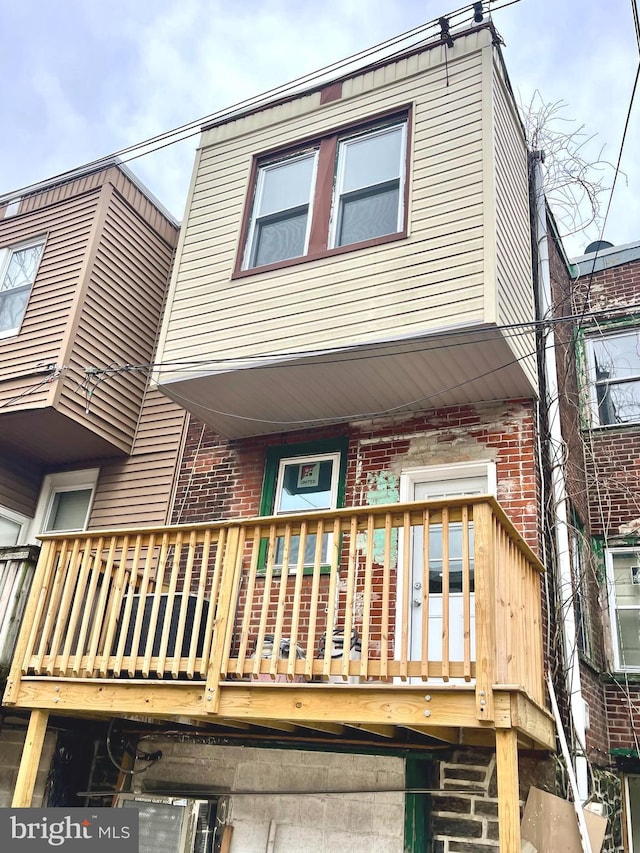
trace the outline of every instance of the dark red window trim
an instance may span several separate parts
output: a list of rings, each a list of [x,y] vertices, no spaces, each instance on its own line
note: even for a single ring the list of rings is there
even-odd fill
[[[406,238],[407,234],[412,111],[409,105],[402,108],[382,113],[363,121],[349,123],[334,129],[324,136],[302,139],[294,145],[272,150],[254,157],[252,161],[247,194],[244,206],[239,244],[232,279],[245,277],[369,247],[376,246]],[[397,232],[363,241],[328,249],[330,215],[333,199],[333,188],[338,141],[356,131],[367,132],[386,122],[395,121],[407,121],[404,187],[404,213],[402,229]],[[242,268],[259,168],[311,147],[319,148],[319,152],[308,249],[305,255],[247,269]]]

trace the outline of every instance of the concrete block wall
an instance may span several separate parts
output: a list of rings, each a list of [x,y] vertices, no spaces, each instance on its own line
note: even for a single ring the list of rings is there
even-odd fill
[[[10,807],[12,800],[20,761],[26,736],[26,728],[3,728],[0,732],[0,808]],[[47,780],[55,750],[57,737],[54,732],[50,731],[46,735],[38,771],[33,801],[33,807],[41,807],[46,805],[45,798]]]
[[[150,789],[157,784],[175,789],[210,785],[212,790],[229,792],[231,800],[231,822],[234,828],[231,853],[246,853],[266,850],[271,822],[275,821],[275,853],[333,853],[340,850],[353,850],[359,853],[404,853],[404,760],[398,757],[219,745],[207,742],[207,738],[177,739],[155,737],[144,741],[145,749],[162,749],[163,758],[135,782]],[[252,795],[233,795],[234,790],[266,792]],[[395,789],[395,793],[365,793],[377,789]],[[321,794],[328,790],[339,790],[340,794]]]

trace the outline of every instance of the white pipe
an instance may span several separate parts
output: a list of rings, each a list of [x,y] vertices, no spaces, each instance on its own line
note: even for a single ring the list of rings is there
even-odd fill
[[[586,741],[586,706],[582,695],[577,633],[575,621],[574,592],[569,541],[568,503],[564,470],[564,447],[560,419],[554,327],[552,323],[546,331],[543,358],[546,383],[552,494],[557,561],[557,580],[561,609],[560,616],[570,709],[578,750],[574,760],[575,773],[579,795],[583,803],[589,796],[589,784],[585,745]],[[534,162],[533,187],[535,195],[535,236],[537,247],[538,285],[541,319],[553,319],[546,209],[543,189],[542,152],[532,152]]]
[[[553,714],[556,722],[561,749],[567,765],[567,772],[571,789],[573,794],[573,802],[577,818],[580,835],[583,849],[583,853],[593,853],[590,839],[583,810],[581,806],[580,797],[576,777],[573,771],[570,754],[560,715],[552,679],[549,673],[547,679]]]

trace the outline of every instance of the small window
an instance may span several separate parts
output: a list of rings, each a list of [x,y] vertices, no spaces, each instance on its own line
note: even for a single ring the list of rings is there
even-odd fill
[[[320,257],[348,246],[362,246],[403,235],[405,227],[404,195],[407,145],[407,116],[391,119],[346,133],[335,133],[311,143],[303,149],[258,163],[252,193],[251,210],[243,243],[242,270],[268,267],[306,258]]]
[[[33,524],[31,530],[31,539],[41,533],[74,532],[86,529],[93,500],[99,469],[95,468],[49,474],[44,479]]]
[[[572,528],[570,536],[570,553],[572,577],[574,593],[573,598],[578,646],[580,652],[588,658],[592,658],[591,627],[591,619],[589,601],[589,584],[588,586],[586,553],[588,546],[584,534],[582,525],[572,511]]]
[[[640,422],[640,329],[631,329],[619,333],[602,335],[587,340],[593,420],[596,425],[605,426]]]
[[[640,547],[631,549],[611,549],[606,552],[607,564],[610,617],[613,636],[614,666],[616,671],[640,672]]]
[[[10,547],[22,544],[24,540],[24,535],[30,519],[3,507],[0,507],[0,547]]]
[[[6,256],[0,277],[0,338],[17,334],[21,326],[42,253],[44,244],[40,242],[26,246],[11,248],[6,251]]]
[[[625,849],[635,851],[640,849],[640,776],[636,775],[629,775],[624,777],[625,809],[627,828],[628,842],[625,846]]]
[[[261,511],[262,515],[306,514],[321,510],[335,509],[343,504],[346,467],[346,441],[317,445],[317,452],[309,452],[313,446],[290,446],[272,449],[267,456]],[[308,535],[305,546],[304,566],[313,566],[316,548],[316,535]],[[288,563],[288,572],[294,571],[299,559],[299,536],[291,539]],[[276,542],[274,566],[281,569],[284,559],[284,540],[281,536]],[[328,565],[332,541],[331,534],[324,534],[321,561],[324,566]],[[266,546],[265,542],[261,563],[266,564]]]

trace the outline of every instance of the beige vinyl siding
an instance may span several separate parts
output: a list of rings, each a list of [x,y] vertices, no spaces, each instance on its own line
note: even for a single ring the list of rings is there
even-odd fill
[[[0,507],[4,507],[28,517],[33,517],[39,493],[42,477],[40,469],[37,465],[29,460],[6,456],[2,455],[0,459]]]
[[[450,326],[484,321],[483,188],[482,161],[482,78],[481,45],[491,51],[487,32],[482,32],[456,42],[448,58],[448,82],[440,48],[365,73],[344,83],[342,99],[321,107],[316,93],[206,131],[175,285],[166,316],[161,359],[225,358],[302,351],[411,336]],[[340,128],[341,125],[413,104],[410,166],[409,238],[231,281],[253,155]],[[163,373],[163,382],[173,377]]]
[[[506,87],[501,68],[496,68],[493,85],[496,205],[496,263],[498,322],[507,325],[532,321],[535,317],[532,277],[529,210],[527,152],[522,130],[515,111],[515,105]],[[527,334],[518,329],[515,333],[507,333],[510,346],[528,373],[534,388],[537,382],[535,335],[532,328]]]
[[[93,506],[89,525],[91,529],[163,524],[168,520],[172,493],[186,416],[184,410],[155,390],[149,390],[146,395],[132,453],[126,460],[108,463],[102,467]]]
[[[42,235],[46,242],[19,335],[0,340],[0,405],[5,404],[23,390],[29,389],[42,379],[40,364],[62,364],[61,349],[69,314],[72,308],[98,202],[99,191],[95,190],[83,195],[60,201],[51,207],[26,215],[18,215],[0,222],[0,247],[10,247]],[[54,385],[46,384],[39,390],[32,391],[11,407],[6,407],[3,411],[39,407],[49,402]]]
[[[99,384],[92,383],[88,414],[86,394],[78,393],[78,383],[84,379],[83,371],[88,367],[103,368],[113,366],[149,364],[153,359],[153,351],[173,249],[129,204],[118,192],[112,191],[103,226],[97,238],[97,252],[87,273],[88,279],[75,334],[70,340],[66,363],[70,366],[69,375],[62,383],[57,406],[60,412],[90,425],[94,431],[125,452],[131,450],[146,382],[146,371],[128,371],[100,377]],[[172,228],[171,236],[175,243],[176,231]]]

